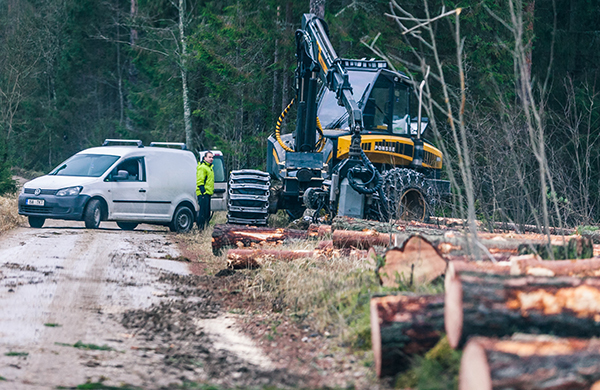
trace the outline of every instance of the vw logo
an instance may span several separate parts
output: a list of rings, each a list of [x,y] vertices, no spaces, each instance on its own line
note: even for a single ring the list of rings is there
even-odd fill
[[[43,191],[39,188],[34,191],[34,195],[36,196],[40,195],[41,191]]]

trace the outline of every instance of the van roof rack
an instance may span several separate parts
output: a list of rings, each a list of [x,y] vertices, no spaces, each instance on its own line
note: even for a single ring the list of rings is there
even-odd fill
[[[139,148],[144,148],[143,144],[141,140],[134,140],[114,139],[105,139],[105,140],[102,145],[103,146],[119,145],[128,144],[134,144]]]
[[[170,148],[175,147],[179,148],[183,150],[187,150],[187,147],[185,143],[167,142],[151,142],[149,146],[152,147],[163,147]]]

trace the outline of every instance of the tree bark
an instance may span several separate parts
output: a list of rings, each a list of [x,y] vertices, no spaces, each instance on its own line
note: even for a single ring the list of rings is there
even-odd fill
[[[529,390],[567,389],[574,390],[600,390],[600,343],[597,339],[590,340],[555,338],[547,336],[522,336],[501,340],[482,337],[475,337],[468,341],[462,356],[459,378],[459,390],[490,390],[494,389]]]
[[[413,236],[404,242],[401,248],[393,248],[387,251],[385,255],[385,264],[377,270],[381,283],[387,287],[397,287],[398,285],[405,284],[411,285],[431,282],[445,272],[447,263],[434,246],[427,240],[419,236]]]
[[[435,295],[412,296],[408,295],[394,295],[371,298],[370,309],[372,344],[377,377],[392,376],[410,367],[410,357],[417,355],[422,355],[431,349],[439,340],[443,331],[444,307],[444,301],[443,294]]]
[[[192,137],[191,110],[189,100],[189,94],[187,76],[187,45],[184,27],[185,27],[185,0],[179,0],[178,13],[179,11],[179,21],[180,45],[181,49],[180,62],[180,70],[182,81],[183,117],[184,115],[184,128],[186,144],[188,148],[193,150]]]
[[[468,269],[460,270],[450,261],[446,274],[445,287],[445,327],[450,345],[454,348],[462,346],[469,336],[479,335],[500,337],[516,333],[545,333],[568,337],[591,337],[600,336],[600,278],[555,277],[513,276],[476,272]]]
[[[262,249],[229,249],[227,253],[227,262],[228,268],[239,269],[252,269],[261,267],[265,263],[271,261],[290,261],[302,258],[316,258],[321,257],[328,259],[343,256],[367,257],[367,251],[359,250],[284,250]]]
[[[324,19],[325,9],[325,5],[326,1],[324,0],[310,0],[310,13],[314,14],[318,17],[322,19]]]
[[[222,252],[223,248],[231,246],[238,247],[246,247],[258,244],[260,245],[269,243],[272,244],[279,244],[288,239],[307,239],[307,231],[278,228],[256,227],[224,224],[219,224],[214,227],[212,238],[212,246],[213,254],[217,256]]]

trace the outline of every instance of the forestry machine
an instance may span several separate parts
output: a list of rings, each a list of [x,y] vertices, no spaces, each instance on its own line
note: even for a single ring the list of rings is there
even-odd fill
[[[314,209],[313,218],[326,214],[330,220],[336,215],[387,221],[391,219],[409,219],[424,220],[428,218],[432,204],[450,194],[449,181],[440,180],[442,165],[442,152],[421,138],[420,101],[418,120],[410,119],[413,86],[405,74],[389,70],[385,61],[371,60],[351,60],[339,58],[328,39],[328,29],[326,23],[312,14],[303,14],[302,29],[296,31],[297,63],[295,74],[295,97],[279,118],[275,133],[268,138],[267,171],[243,170],[230,172],[228,200],[228,222],[236,224],[265,225],[269,214],[284,208],[292,218],[299,218],[306,208]],[[283,135],[280,130],[283,119],[293,104],[298,112],[295,132]]]

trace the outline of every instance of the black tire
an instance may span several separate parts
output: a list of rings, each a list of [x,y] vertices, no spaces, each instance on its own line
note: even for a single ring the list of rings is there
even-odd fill
[[[45,218],[44,217],[30,216],[29,215],[28,220],[30,227],[35,228],[42,228],[45,222]]]
[[[383,181],[383,191],[387,199],[389,218],[397,220],[413,220],[425,222],[429,220],[431,205],[430,207],[429,201],[432,189],[428,187],[423,175],[416,171],[404,168],[396,168],[386,172]]]
[[[85,227],[89,229],[95,229],[99,228],[102,217],[102,203],[97,199],[93,199],[89,201],[84,213],[84,217]]]
[[[135,229],[138,225],[138,223],[132,222],[125,222],[119,221],[115,223],[123,230],[131,231]]]
[[[179,233],[184,233],[189,232],[192,228],[194,224],[195,220],[194,213],[188,206],[182,205],[177,208],[175,212],[171,223],[169,227],[171,231]]]

